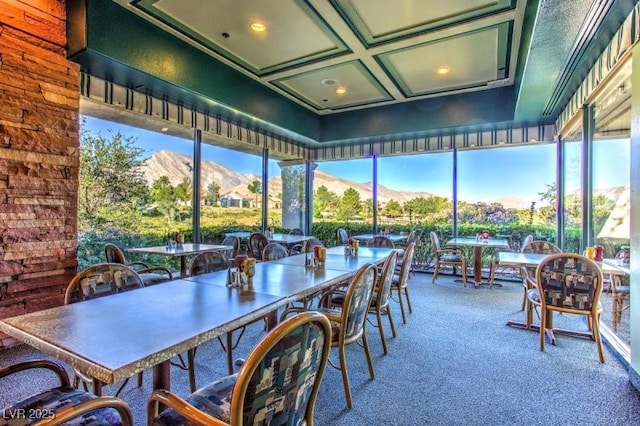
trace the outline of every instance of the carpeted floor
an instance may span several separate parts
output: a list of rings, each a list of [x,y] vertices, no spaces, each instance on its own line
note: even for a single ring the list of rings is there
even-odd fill
[[[598,363],[595,342],[560,335],[556,346],[547,345],[545,353],[538,350],[538,333],[505,326],[508,320],[524,320],[524,314],[520,309],[522,290],[519,283],[508,282],[501,288],[466,288],[446,276],[440,276],[437,284],[431,284],[431,274],[418,274],[409,281],[414,311],[403,326],[397,304],[392,305],[399,337],[389,340],[389,355],[383,356],[378,331],[369,326],[368,333],[376,375],[375,381],[369,379],[362,347],[353,345],[346,351],[355,408],[347,410],[340,373],[329,366],[325,373],[315,412],[317,425],[594,425],[640,425],[640,394],[630,385],[626,369],[607,348],[605,365]],[[198,349],[198,384],[202,385],[226,373],[225,358],[215,340]],[[50,386],[53,380],[26,374],[19,378],[0,381],[0,405],[25,396],[42,387]],[[149,370],[142,388],[135,387],[135,377],[120,396],[131,405],[137,425],[145,425],[146,399],[151,387],[151,374]],[[29,347],[23,346],[0,352],[0,365],[44,356]],[[261,323],[256,323],[245,335],[233,356],[244,357],[263,334]],[[188,395],[187,374],[175,367],[172,372],[172,389],[180,395]],[[558,327],[587,329],[581,317],[562,315],[554,318]],[[108,386],[104,394],[112,394],[117,387]]]

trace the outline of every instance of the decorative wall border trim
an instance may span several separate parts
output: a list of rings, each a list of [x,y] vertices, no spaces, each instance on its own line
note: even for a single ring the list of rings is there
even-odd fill
[[[219,115],[214,116],[207,114],[121,86],[85,73],[81,73],[81,82],[80,86],[81,96],[96,102],[112,107],[126,110],[158,120],[164,120],[172,124],[181,126],[186,129],[201,130],[205,139],[207,134],[215,140],[221,141],[223,146],[235,145],[237,149],[248,148],[267,148],[278,157],[310,159],[314,149],[304,146],[305,142],[295,140],[271,131],[249,128],[241,123],[229,121]]]
[[[610,43],[596,62],[585,78],[580,86],[573,95],[556,121],[556,127],[561,130],[566,126],[579,111],[598,87],[615,68],[617,65],[640,39],[640,4],[636,4],[633,10],[618,30],[614,35]]]
[[[515,145],[521,145],[539,142],[554,142],[556,132],[553,124],[527,127],[520,127],[504,129],[475,130],[471,129],[461,130],[455,129],[448,133],[426,136],[405,137],[389,140],[369,140],[350,145],[335,145],[316,148],[312,154],[314,161],[360,158],[370,157],[374,155],[381,156],[386,156],[445,151],[455,148],[460,150]]]

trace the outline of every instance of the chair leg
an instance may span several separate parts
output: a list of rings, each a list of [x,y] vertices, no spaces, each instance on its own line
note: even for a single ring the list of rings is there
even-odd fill
[[[462,264],[462,274],[463,284],[465,288],[467,285],[467,269],[466,262],[463,261]]]
[[[600,319],[601,315],[596,313],[596,318],[592,318],[593,328],[593,336],[596,343],[598,352],[599,360],[602,364],[605,362],[602,344],[599,328],[600,324]]]
[[[350,385],[347,368],[345,351],[343,346],[338,348],[339,356],[340,368],[343,380],[343,385],[345,393],[347,408],[351,409],[353,406],[350,388]]]
[[[521,310],[524,311],[525,309],[528,298],[527,297],[527,290],[526,286],[523,285],[524,293],[523,297],[522,306]]]
[[[496,267],[495,260],[492,260],[490,267],[489,280],[489,287],[492,288],[494,283],[495,271]]]
[[[379,331],[380,336],[384,355],[388,354],[387,342],[386,341],[385,333],[382,321],[381,314],[379,310],[376,310],[377,323],[377,327]]]
[[[539,326],[540,332],[539,339],[540,351],[544,351],[545,342],[546,326],[547,317],[548,313],[546,309],[541,308],[540,319],[540,328]]]
[[[438,260],[436,260],[435,268],[432,277],[432,283],[436,283],[435,282],[438,276],[440,265]]]
[[[403,323],[406,324],[406,317],[404,307],[404,303],[402,299],[402,292],[400,288],[398,286],[397,290],[398,296],[398,302],[400,306]]]
[[[386,310],[387,308],[387,315],[389,320],[391,331],[392,329],[392,335],[394,338],[397,337],[396,331],[395,327],[392,313],[390,304],[388,304]]]
[[[367,361],[370,377],[372,379],[376,378],[375,377],[373,366],[373,362],[372,361],[367,338],[366,334],[366,330],[364,330],[362,335],[363,347]]]
[[[408,291],[408,287],[404,287],[405,297],[406,299],[409,312],[410,313],[412,313],[412,308]]]

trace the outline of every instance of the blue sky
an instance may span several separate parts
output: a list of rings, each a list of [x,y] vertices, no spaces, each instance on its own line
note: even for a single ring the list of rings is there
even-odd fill
[[[533,144],[525,146],[484,149],[458,152],[458,197],[469,201],[488,200],[506,196],[511,196],[534,200],[539,198],[537,194],[545,190],[555,179],[555,144]],[[452,154],[448,152],[406,156],[378,158],[378,183],[393,189],[409,191],[424,191],[450,197],[452,192]],[[608,140],[594,145],[594,187],[606,187],[622,186],[629,183],[629,141]],[[136,145],[144,149],[149,157],[155,150],[165,149],[191,156],[193,152],[192,141],[102,120],[86,116],[86,128],[93,132],[112,130],[137,139]],[[204,145],[202,155],[205,160],[215,161],[241,173],[261,174],[261,157],[218,147]],[[319,163],[318,168],[325,172],[359,182],[368,182],[372,180],[372,159],[359,159]],[[567,146],[567,191],[573,191],[579,187],[579,144],[575,143]],[[269,176],[278,176],[281,172],[275,160],[269,162]]]

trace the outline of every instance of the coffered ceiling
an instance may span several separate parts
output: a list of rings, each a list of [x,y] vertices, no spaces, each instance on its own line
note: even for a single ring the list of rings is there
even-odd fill
[[[273,0],[266,1],[211,0],[119,0],[118,2],[149,21],[303,106],[319,114],[323,114],[408,101],[448,94],[482,90],[514,84],[525,9],[526,0],[408,0],[404,1],[374,0]],[[252,30],[252,23],[263,24],[264,31]]]

